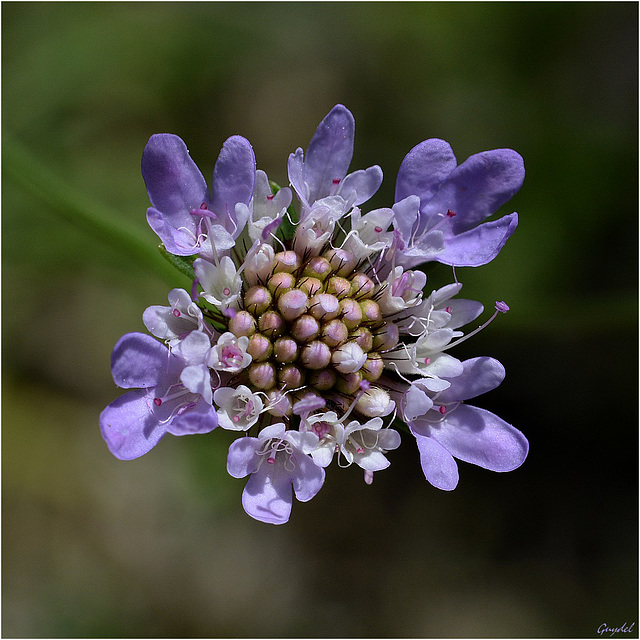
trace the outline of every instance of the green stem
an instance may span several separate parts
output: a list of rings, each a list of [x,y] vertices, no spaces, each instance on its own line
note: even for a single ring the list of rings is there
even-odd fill
[[[133,259],[148,270],[175,285],[176,277],[176,270],[163,259],[154,243],[150,243],[143,233],[137,228],[120,219],[117,213],[83,194],[61,180],[18,142],[5,134],[2,141],[2,169],[3,175],[75,227],[81,229],[100,241],[109,244],[128,257]]]

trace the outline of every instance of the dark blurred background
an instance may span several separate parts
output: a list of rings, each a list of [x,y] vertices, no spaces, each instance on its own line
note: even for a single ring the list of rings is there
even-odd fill
[[[17,168],[5,158],[2,189],[3,587],[3,637],[597,637],[599,626],[636,625],[625,637],[638,637],[637,472],[638,4],[632,3],[2,3],[2,144],[18,144],[48,170]],[[319,121],[338,101],[348,106],[357,118],[354,169],[380,163],[387,176],[371,207],[391,204],[398,165],[412,146],[431,136],[449,140],[460,162],[477,151],[510,146],[523,155],[528,172],[523,189],[499,213],[520,212],[520,227],[496,260],[481,269],[458,269],[464,294],[492,308],[494,300],[506,300],[513,310],[456,352],[458,356],[494,355],[507,366],[503,387],[477,401],[526,433],[532,449],[524,466],[509,474],[495,474],[461,463],[459,489],[440,493],[424,480],[415,446],[408,437],[370,488],[359,470],[330,468],[324,489],[308,504],[295,503],[290,524],[278,528],[253,521],[241,510],[242,481],[227,477],[224,460],[232,435],[219,430],[208,436],[167,438],[146,457],[125,464],[110,456],[98,430],[98,412],[119,394],[110,376],[110,351],[122,333],[145,330],[140,315],[150,304],[166,304],[168,289],[185,284],[76,223],[57,214],[56,189],[32,190],[33,176],[54,174],[64,193],[77,194],[156,245],[157,238],[145,225],[147,198],[140,172],[140,155],[150,134],[168,131],[182,136],[207,179],[224,139],[237,132],[252,141],[260,168],[285,185],[287,154],[307,145]],[[442,266],[429,282],[435,287],[447,281],[451,273]]]

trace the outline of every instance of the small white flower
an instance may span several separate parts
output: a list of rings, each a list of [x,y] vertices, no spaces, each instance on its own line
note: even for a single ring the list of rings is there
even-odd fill
[[[244,385],[239,385],[236,389],[228,387],[219,388],[214,392],[213,399],[215,403],[219,408],[217,412],[220,426],[225,429],[239,431],[246,431],[256,423],[264,405],[260,397]]]
[[[382,429],[383,421],[379,416],[361,425],[358,421],[351,421],[345,429],[341,446],[341,452],[349,464],[354,462],[364,470],[372,472],[382,470],[390,465],[384,454],[389,450],[399,448],[401,441],[400,433],[390,428]]]
[[[427,277],[425,273],[421,271],[405,271],[399,266],[395,268],[381,288],[382,294],[378,300],[378,304],[383,314],[390,315],[408,309],[415,307],[421,303],[423,290],[426,283]]]
[[[394,213],[392,209],[385,208],[372,211],[361,217],[360,208],[354,207],[351,212],[351,231],[343,244],[343,248],[353,253],[359,260],[378,252],[391,245],[393,238],[393,232],[386,231],[394,220]]]
[[[216,370],[225,371],[231,373],[236,373],[247,367],[251,363],[252,357],[247,353],[247,349],[249,342],[249,338],[245,336],[239,338],[229,331],[220,336],[215,346],[212,347],[208,354],[207,361],[208,366]]]
[[[301,221],[296,231],[294,239],[296,250],[301,255],[306,254],[311,256],[318,255],[327,242],[332,238],[336,222],[342,217],[347,209],[348,204],[341,196],[328,196],[315,202],[301,217]]]
[[[266,238],[262,236],[265,228],[276,220],[283,218],[288,207],[291,203],[292,193],[288,187],[280,189],[277,193],[273,194],[267,175],[264,171],[257,170],[253,197],[251,205],[252,210],[248,222],[247,228],[249,236],[252,242],[259,240],[270,244],[274,239],[268,233]]]
[[[203,290],[202,297],[222,311],[230,307],[238,308],[237,300],[241,292],[242,286],[242,281],[232,259],[228,256],[224,256],[217,265],[200,258],[196,259],[193,264],[195,273]]]
[[[147,308],[143,314],[143,321],[148,330],[157,337],[168,341],[170,347],[174,345],[189,332],[195,330],[202,330],[204,325],[202,313],[198,306],[194,303],[188,293],[183,289],[175,288],[168,295],[169,306],[154,305]]]

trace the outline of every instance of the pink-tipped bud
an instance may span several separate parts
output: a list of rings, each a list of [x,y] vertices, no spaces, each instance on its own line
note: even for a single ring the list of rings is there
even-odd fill
[[[276,300],[287,291],[291,290],[295,285],[295,278],[291,273],[281,272],[275,274],[269,278],[267,285],[270,292]]]
[[[373,349],[380,351],[384,351],[393,348],[398,344],[399,338],[399,328],[393,323],[388,322],[381,327],[375,330],[373,337]]]
[[[312,316],[321,321],[327,322],[337,317],[340,312],[340,307],[338,299],[334,296],[329,294],[322,293],[314,295],[309,301],[309,312]]]
[[[273,389],[267,392],[268,402],[268,407],[266,410],[272,415],[279,417],[292,415],[292,403],[289,397],[280,391],[275,389]]]
[[[359,327],[351,333],[350,336],[350,340],[354,341],[361,347],[364,352],[370,352],[373,346],[373,336],[370,330],[365,327]]]
[[[338,319],[334,319],[324,325],[322,329],[321,338],[329,347],[336,347],[346,342],[349,336],[348,330],[345,324]]]
[[[316,293],[320,292],[323,286],[322,282],[316,278],[312,277],[304,277],[297,283],[297,288],[305,292],[309,297],[313,297]]]
[[[321,281],[325,280],[331,272],[332,268],[327,259],[321,256],[317,256],[310,259],[303,271],[303,275],[317,278]]]
[[[249,343],[247,347],[247,351],[252,357],[253,362],[262,362],[266,360],[271,356],[273,347],[271,341],[265,336],[256,332],[249,339]]]
[[[287,389],[294,389],[303,385],[304,381],[304,374],[301,369],[293,365],[289,364],[281,369],[278,375],[279,381],[279,387]]]
[[[259,389],[265,390],[273,388],[276,382],[276,374],[274,365],[269,362],[265,362],[263,363],[253,363],[249,368],[249,377],[251,384],[252,384]]]
[[[308,378],[308,383],[321,391],[325,391],[331,389],[337,381],[337,374],[331,369],[325,369],[320,371],[315,371],[310,374]]]
[[[356,409],[362,414],[367,417],[382,417],[390,414],[393,410],[395,404],[390,398],[388,392],[378,387],[371,387],[365,391],[356,404]]]
[[[305,314],[295,320],[290,330],[292,336],[298,341],[303,343],[308,342],[316,338],[320,331],[320,325],[317,320],[310,315]]]
[[[275,358],[278,362],[285,363],[289,363],[294,362],[298,355],[298,346],[296,341],[289,337],[280,337],[274,342],[273,353]]]
[[[352,330],[359,326],[362,320],[363,314],[359,303],[351,298],[348,298],[340,300],[340,317],[348,329]]]
[[[505,313],[509,311],[510,307],[503,301],[496,301],[495,305],[495,309],[501,313]]]
[[[352,274],[357,264],[357,258],[351,253],[342,249],[331,249],[324,253],[324,257],[328,260],[335,274],[341,277],[347,277]]]
[[[267,282],[273,270],[274,251],[271,245],[263,244],[261,249],[245,262],[244,276],[247,283],[252,286]]]
[[[355,395],[359,390],[363,377],[361,372],[354,372],[356,373],[351,373],[338,377],[336,384],[337,391],[349,395]]]
[[[284,319],[290,322],[294,320],[305,313],[307,309],[307,305],[309,300],[306,293],[298,289],[293,289],[282,294],[278,301],[278,308]]]
[[[272,296],[268,289],[263,286],[252,286],[247,292],[244,297],[245,308],[251,315],[259,315],[265,312],[271,303],[272,299]]]
[[[337,276],[333,276],[328,279],[326,285],[325,292],[334,295],[339,299],[344,298],[350,294],[351,284],[347,279]]]
[[[234,317],[229,320],[228,329],[237,337],[246,336],[250,336],[256,332],[256,321],[252,314],[245,310],[237,312]]]
[[[375,285],[373,281],[365,273],[356,273],[351,279],[351,288],[350,297],[351,297],[357,300],[362,300],[369,297],[374,293]]]
[[[326,368],[331,361],[332,354],[330,348],[324,343],[316,340],[304,346],[301,351],[300,360],[303,365],[307,368],[317,370]]]
[[[362,323],[367,325],[374,326],[382,322],[382,313],[378,304],[374,301],[370,299],[363,300],[360,304],[363,316]]]
[[[275,311],[269,310],[259,316],[258,323],[258,327],[260,332],[271,340],[273,340],[284,333],[284,322],[281,316]]]
[[[360,346],[354,342],[348,342],[334,351],[331,357],[331,360],[335,368],[340,372],[345,374],[357,372],[363,365],[366,361],[366,355]]]
[[[300,258],[295,251],[288,250],[276,253],[274,259],[274,272],[283,272],[292,273],[300,267]]]
[[[380,378],[384,370],[384,362],[378,353],[368,354],[367,360],[361,371],[365,379],[366,380],[372,382]]]

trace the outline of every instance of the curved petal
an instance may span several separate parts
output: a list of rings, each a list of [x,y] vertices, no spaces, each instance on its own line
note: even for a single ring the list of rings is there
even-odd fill
[[[188,217],[179,228],[173,226],[162,212],[152,207],[147,210],[147,221],[152,230],[158,235],[167,251],[173,255],[184,256],[189,256],[199,252],[200,248],[196,242],[196,233],[197,229],[194,217],[187,213]]]
[[[304,181],[304,153],[303,149],[299,147],[295,152],[289,155],[288,164],[288,175],[290,183],[304,204],[309,205],[309,191]]]
[[[218,426],[218,417],[216,411],[204,399],[200,399],[195,406],[174,418],[167,426],[167,431],[173,435],[177,436],[209,433]]]
[[[355,130],[355,120],[350,111],[339,103],[325,117],[319,125],[306,151],[304,163],[304,180],[307,184],[309,189],[308,204],[329,195],[335,179],[341,181],[347,173],[352,158]]]
[[[460,405],[441,422],[431,424],[431,436],[458,459],[493,471],[502,472],[510,471],[520,466],[527,457],[529,443],[522,433],[489,411],[468,405]]]
[[[143,152],[141,165],[143,177],[151,203],[174,223],[176,227],[181,225],[173,219],[181,219],[189,215],[189,210],[199,208],[203,202],[208,203],[209,197],[206,182],[199,169],[189,155],[188,149],[182,139],[172,134],[156,134],[150,138]]]
[[[180,379],[182,383],[191,393],[200,395],[205,402],[210,405],[213,403],[213,396],[211,384],[211,376],[209,368],[204,364],[186,366],[181,372]]]
[[[432,259],[441,263],[456,266],[480,266],[488,263],[496,257],[508,239],[513,233],[517,227],[518,221],[517,213],[512,213],[494,221],[484,223],[473,229],[446,239],[444,250]]]
[[[415,436],[419,452],[422,469],[426,479],[435,487],[446,491],[450,491],[456,488],[459,478],[457,464],[452,456],[447,450],[431,437],[417,434],[412,430]]]
[[[100,415],[99,422],[102,435],[113,455],[122,460],[131,460],[142,456],[154,447],[165,434],[166,430],[153,414],[149,406],[149,400],[145,390],[134,390],[126,393],[107,406]]]
[[[256,452],[260,445],[257,438],[249,437],[240,437],[230,445],[227,460],[227,470],[230,475],[235,478],[240,478],[255,472],[258,468],[259,464],[259,460]]]
[[[457,161],[449,144],[443,140],[434,138],[423,141],[412,149],[404,158],[399,169],[396,184],[395,201],[398,202],[410,195],[418,195],[424,204],[429,200],[442,182],[457,166]]]
[[[229,138],[224,143],[215,165],[213,173],[211,208],[217,215],[227,230],[234,235],[238,227],[235,208],[237,203],[249,204],[254,189],[256,166],[254,153],[250,143],[244,137],[236,135]],[[233,222],[228,224],[229,219]]]
[[[447,324],[448,328],[456,329],[471,322],[481,315],[484,309],[484,305],[477,301],[466,299],[455,299],[449,301],[447,305],[448,311],[451,315],[451,319]]]
[[[411,195],[395,203],[392,208],[395,215],[394,223],[394,228],[399,231],[402,236],[405,243],[409,243],[412,233],[414,227],[418,218],[420,203],[419,197],[415,195]]]
[[[408,422],[412,421],[421,416],[425,415],[432,407],[433,403],[430,397],[421,389],[415,384],[411,384],[402,397],[402,415],[404,420]]]
[[[252,475],[246,485],[242,495],[242,504],[247,514],[260,521],[272,524],[284,524],[289,520],[293,498],[290,478],[287,473],[280,469],[272,469],[270,473],[262,469]]]
[[[113,350],[111,358],[112,375],[115,383],[122,388],[147,388],[157,386],[165,374],[170,356],[168,349],[154,338],[146,334],[134,332],[126,334],[120,338]]]
[[[489,357],[476,357],[462,362],[463,368],[461,375],[451,379],[451,385],[439,394],[436,400],[438,404],[445,404],[459,402],[481,395],[498,387],[505,377],[505,369],[499,361]]]
[[[519,154],[510,149],[498,149],[473,155],[460,165],[446,178],[428,203],[422,205],[422,210],[426,217],[451,210],[457,214],[450,219],[451,228],[456,235],[473,227],[492,214],[518,191],[522,185],[525,173],[523,159]]]
[[[359,170],[347,175],[342,183],[338,192],[347,200],[349,200],[349,193],[353,191],[357,194],[352,206],[357,206],[367,201],[378,191],[383,179],[383,173],[379,166],[375,165],[364,170]]]
[[[304,502],[308,501],[318,493],[324,483],[325,475],[324,469],[316,464],[313,459],[306,455],[295,454],[297,464],[295,473],[291,477],[296,497],[299,501]]]

